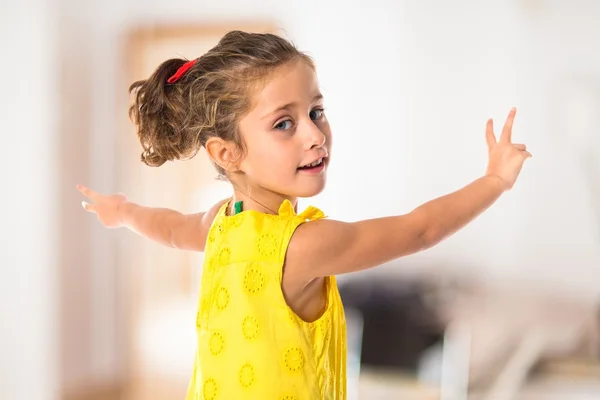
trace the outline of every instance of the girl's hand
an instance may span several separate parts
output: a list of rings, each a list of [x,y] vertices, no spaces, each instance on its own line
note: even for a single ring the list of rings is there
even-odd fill
[[[121,194],[107,195],[103,195],[81,185],[77,185],[77,189],[85,196],[93,202],[93,205],[85,201],[82,201],[83,208],[88,211],[96,214],[99,221],[107,228],[117,228],[123,226],[122,215],[120,214],[122,207],[127,201],[126,195]]]
[[[506,190],[511,189],[514,185],[523,165],[524,161],[531,156],[524,144],[512,144],[512,128],[516,110],[514,107],[510,112],[501,133],[499,142],[497,141],[493,129],[493,123],[492,119],[487,120],[486,133],[486,139],[488,147],[489,160],[486,175],[494,176],[500,179]]]

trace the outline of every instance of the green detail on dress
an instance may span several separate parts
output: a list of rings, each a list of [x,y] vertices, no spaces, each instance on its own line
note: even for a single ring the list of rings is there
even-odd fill
[[[239,201],[234,204],[234,215],[236,215],[242,212],[242,206],[243,202],[241,201]]]

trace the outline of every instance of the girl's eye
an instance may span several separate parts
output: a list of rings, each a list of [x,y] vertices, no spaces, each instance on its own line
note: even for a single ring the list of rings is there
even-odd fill
[[[290,120],[284,120],[286,121],[282,121],[276,125],[275,124],[275,129],[280,130],[287,130],[291,128],[292,126],[292,121]]]
[[[320,108],[312,110],[309,114],[310,118],[314,121],[322,118],[324,114],[324,109]]]

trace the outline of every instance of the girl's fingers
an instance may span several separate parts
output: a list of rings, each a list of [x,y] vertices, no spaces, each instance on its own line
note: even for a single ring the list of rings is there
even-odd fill
[[[77,189],[85,196],[90,199],[95,200],[97,200],[100,196],[99,194],[92,190],[82,185],[76,185]]]
[[[499,142],[507,144],[512,142],[512,129],[516,112],[516,108],[512,108],[509,113],[502,131]]]
[[[87,211],[94,213],[96,213],[96,207],[93,205],[84,201],[82,201],[82,207]]]
[[[487,121],[486,128],[486,141],[489,149],[490,149],[497,143],[495,135],[493,129],[493,121],[494,120],[490,119]]]

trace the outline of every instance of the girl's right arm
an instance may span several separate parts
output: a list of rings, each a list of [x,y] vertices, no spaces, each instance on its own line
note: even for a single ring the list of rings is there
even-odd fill
[[[372,268],[394,259],[432,247],[462,228],[490,206],[507,190],[513,186],[519,174],[525,159],[531,156],[523,144],[513,144],[511,140],[513,120],[516,112],[512,109],[502,132],[499,142],[496,141],[491,120],[488,121],[486,132],[489,156],[487,172],[483,177],[455,192],[423,204],[408,214],[349,223],[329,220],[319,220],[303,224],[298,227],[288,247],[286,263],[286,273],[301,281],[308,282],[318,278]]]
[[[183,214],[171,209],[146,207],[128,201],[123,194],[109,195],[103,195],[78,184],[78,189],[83,195],[92,200],[93,204],[82,202],[83,207],[88,211],[95,213],[102,224],[109,228],[126,227],[139,235],[169,247],[185,250],[204,251],[207,235],[213,220],[221,207],[227,200],[220,201],[208,211],[194,214]]]

